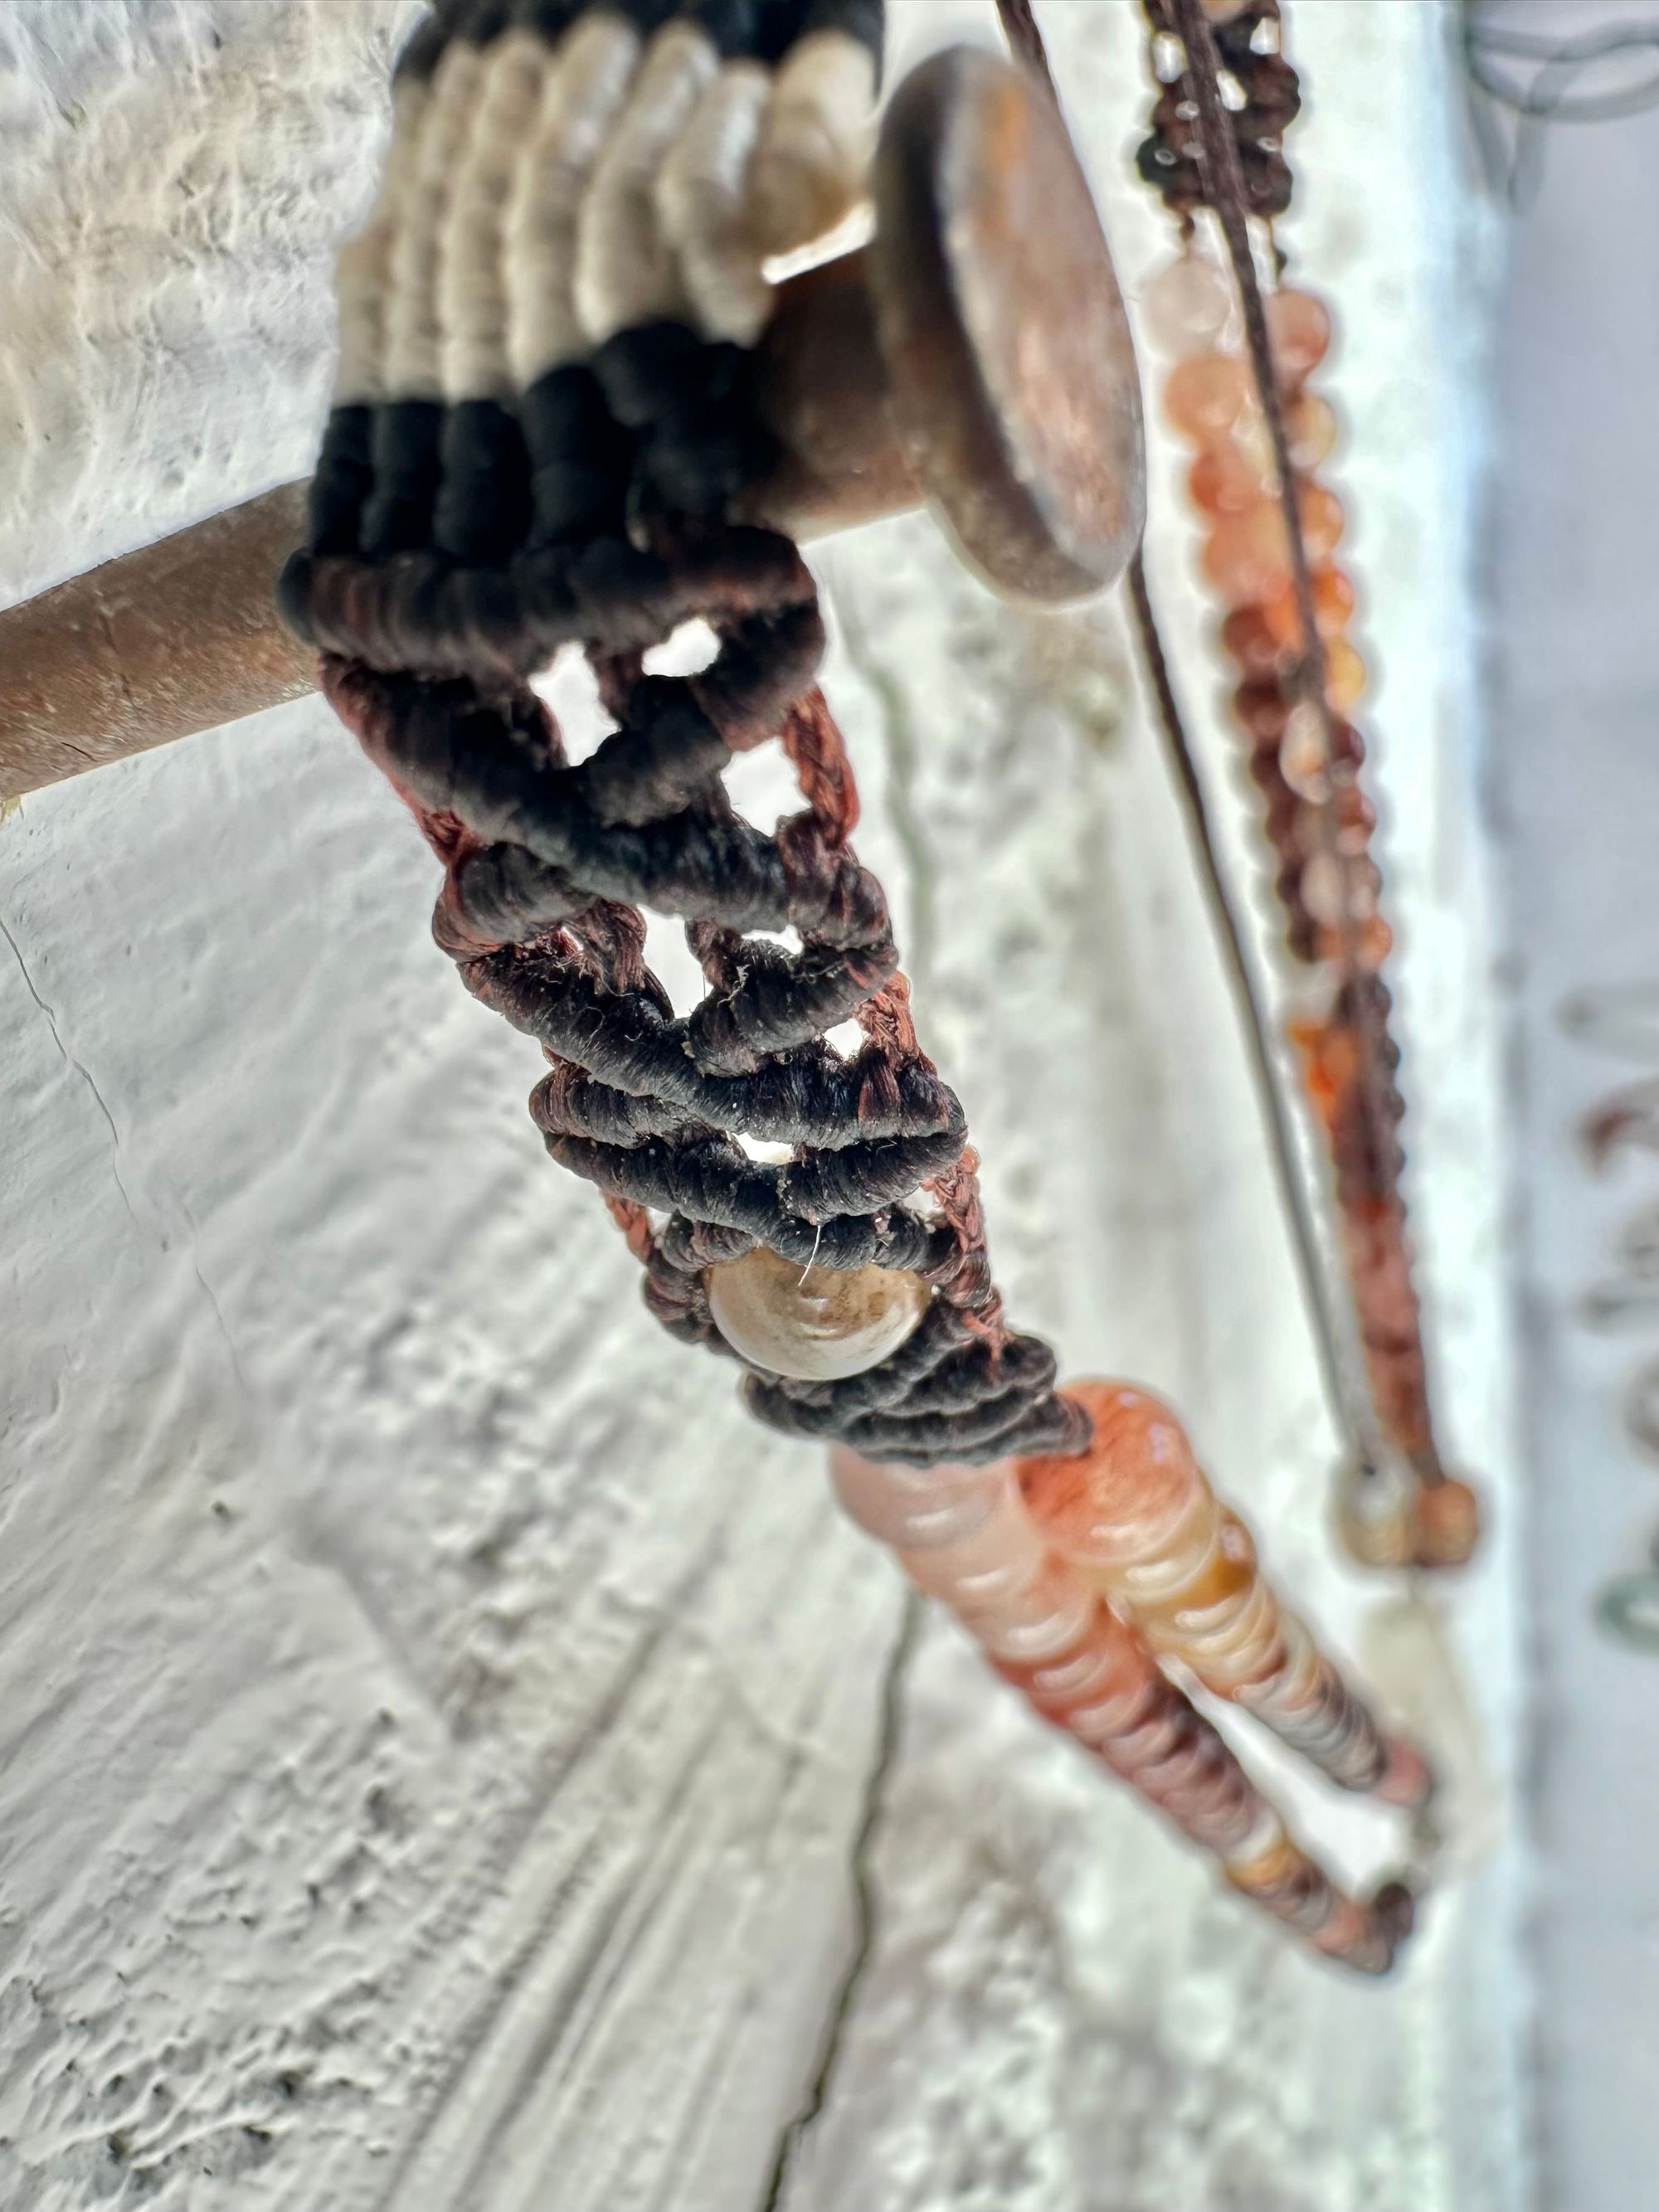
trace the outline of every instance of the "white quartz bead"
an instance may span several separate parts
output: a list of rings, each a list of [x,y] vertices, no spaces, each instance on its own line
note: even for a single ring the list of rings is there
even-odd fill
[[[1219,263],[1203,252],[1190,249],[1165,266],[1148,285],[1144,299],[1144,318],[1153,341],[1168,354],[1177,358],[1216,348],[1226,331],[1235,309],[1232,281]]]
[[[796,1379],[828,1382],[860,1374],[881,1364],[908,1338],[925,1314],[931,1295],[927,1283],[913,1273],[869,1267],[848,1272],[812,1265],[805,1269],[761,1246],[741,1259],[711,1267],[705,1279],[715,1325],[732,1348],[758,1369]]]

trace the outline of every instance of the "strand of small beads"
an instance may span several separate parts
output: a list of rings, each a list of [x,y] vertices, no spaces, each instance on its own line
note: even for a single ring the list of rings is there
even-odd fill
[[[1039,1534],[1020,1498],[1013,1464],[1117,1468],[1139,1571],[1167,1561],[1166,1656],[1192,1661],[1176,1631],[1197,1629],[1224,1691],[1338,1782],[1395,1804],[1423,1801],[1427,1771],[1384,1735],[1256,1577],[1237,1578],[1248,1540],[1207,1492],[1171,1523],[1146,1455],[1128,1462],[1087,1394],[1056,1391],[1052,1353],[1009,1327],[993,1283],[963,1109],[918,1045],[882,890],[852,851],[858,796],[839,732],[814,680],[824,637],[812,581],[788,541],[729,518],[771,457],[748,376],[772,302],[763,261],[838,220],[863,190],[881,19],[869,0],[635,0],[589,10],[568,0],[459,0],[424,25],[399,64],[386,178],[366,232],[342,256],[340,383],[313,493],[311,542],[283,578],[289,619],[322,653],[325,692],[412,812],[445,869],[434,933],[470,992],[541,1043],[550,1069],[531,1103],[550,1156],[599,1188],[644,1271],[647,1304],[671,1334],[738,1360],[750,1409],[787,1433],[841,1443],[842,1495],[963,1618],[1027,1696],[1206,1847],[1240,1890],[1331,1956],[1369,1972],[1386,1968],[1411,1919],[1397,1888],[1366,1905],[1341,1895],[1295,1844],[1104,1583]],[[577,764],[528,678],[567,644],[585,651],[617,730]],[[795,769],[804,808],[767,836],[735,812],[722,781],[734,755],[775,741]],[[681,920],[709,990],[682,1017],[644,961],[646,907]],[[645,676],[643,655],[695,617],[709,623],[717,652],[694,677]],[[826,1033],[852,1019],[863,1042],[843,1055]],[[1244,1609],[1209,1620],[1216,1578]]]
[[[1175,1413],[1150,1394],[1128,1384],[1091,1382],[1073,1386],[1067,1394],[1089,1413],[1092,1443],[1082,1456],[1028,1458],[1019,1470],[1026,1504],[1055,1549],[1141,1632],[1159,1658],[1179,1664],[1214,1695],[1235,1702],[1340,1786],[1419,1811],[1432,1789],[1428,1768],[1416,1747],[1382,1731],[1259,1571],[1254,1542],[1241,1520],[1218,1502]]]
[[[1337,556],[1346,521],[1341,502],[1321,475],[1338,442],[1338,418],[1314,380],[1333,341],[1330,310],[1310,290],[1282,285],[1261,298],[1246,218],[1269,225],[1289,207],[1293,185],[1282,138],[1301,105],[1297,77],[1283,54],[1279,0],[1145,0],[1160,88],[1138,164],[1181,224],[1183,248],[1147,289],[1145,319],[1155,343],[1173,359],[1163,394],[1167,419],[1194,453],[1187,483],[1206,532],[1202,572],[1225,609],[1219,640],[1241,678],[1231,700],[1261,799],[1293,974],[1290,1035],[1331,1164],[1346,1281],[1376,1426],[1371,1464],[1346,1469],[1340,1516],[1348,1547],[1368,1565],[1450,1566],[1468,1559],[1478,1534],[1478,1506],[1468,1484],[1445,1474],[1436,1439],[1401,1176],[1399,1060],[1383,969],[1393,940],[1380,908],[1381,877],[1370,848],[1376,813],[1359,777],[1367,747],[1351,719],[1365,690],[1366,668],[1349,635],[1358,593]],[[1206,210],[1218,214],[1232,270],[1213,256],[1199,228]]]
[[[1115,1536],[1168,1634],[1164,1656],[1206,1645],[1210,1674],[1231,1680],[1227,1691],[1335,1778],[1394,1802],[1419,1806],[1430,1794],[1428,1771],[1410,1747],[1382,1739],[1317,1656],[1298,1626],[1296,1662],[1279,1625],[1288,1622],[1258,1579],[1237,1602],[1237,1577],[1218,1550],[1224,1519],[1230,1546],[1249,1541],[1231,1515],[1170,1512],[1162,1472],[1125,1453],[1121,1425],[1099,1427],[1089,1456],[916,1473],[836,1451],[831,1473],[842,1508],[868,1533],[893,1548],[911,1581],[957,1618],[1003,1676],[1048,1723],[1068,1735],[1218,1860],[1232,1887],[1331,1957],[1364,1973],[1385,1972],[1413,1924],[1413,1899],[1396,1882],[1365,1902],[1344,1895],[1292,1838],[1220,1735],[1161,1669],[1152,1639],[1095,1567]],[[1057,1502],[1057,1493],[1079,1501],[1091,1489],[1113,1498],[1110,1526]],[[1092,1412],[1113,1395],[1107,1385],[1083,1385],[1072,1395]]]

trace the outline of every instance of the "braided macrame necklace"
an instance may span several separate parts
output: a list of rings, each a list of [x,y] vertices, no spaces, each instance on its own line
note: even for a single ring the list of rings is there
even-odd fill
[[[785,313],[765,264],[822,237],[866,196],[882,25],[879,0],[462,1],[429,16],[398,64],[386,179],[366,229],[342,255],[337,392],[313,490],[310,542],[283,577],[284,613],[322,656],[326,696],[411,810],[445,869],[434,932],[470,991],[542,1045],[550,1066],[531,1109],[552,1158],[599,1188],[643,1270],[646,1304],[672,1334],[740,1361],[748,1407],[775,1428],[832,1442],[841,1498],[961,1620],[1027,1698],[1215,1855],[1231,1884],[1330,1956],[1370,1973],[1388,1967],[1413,1916],[1407,1891],[1346,1897],[1296,1843],[1176,1674],[1245,1709],[1342,1787],[1420,1811],[1431,1787],[1421,1754],[1382,1729],[1260,1573],[1249,1534],[1215,1497],[1174,1413],[1141,1389],[1100,1382],[1057,1389],[1053,1354],[1010,1326],[994,1285],[963,1109],[918,1043],[884,893],[851,848],[858,804],[844,745],[815,678],[825,638],[813,580],[788,537],[753,520],[780,459],[759,366],[766,331]],[[1108,495],[1082,484],[1074,544],[1036,527],[1017,559],[1054,597],[1111,579],[1139,536],[1142,484],[1132,354],[1104,246],[1053,103],[1030,75],[983,54],[953,49],[918,70],[890,102],[874,171],[879,231],[906,234],[874,292],[888,352],[923,374],[933,334],[923,304],[957,289],[965,323],[975,309],[939,212],[955,190],[987,198],[1013,250],[1051,191],[1080,194],[1097,264],[1076,316],[1128,437]],[[529,680],[567,646],[586,653],[616,731],[576,764]],[[736,813],[722,779],[734,756],[775,741],[793,768],[804,805],[769,836]],[[683,1015],[646,964],[644,908],[679,919],[708,990]],[[645,654],[700,617],[717,641],[708,665],[688,677],[647,674]],[[995,469],[981,409],[933,434],[965,468]],[[1048,164],[1042,191],[1005,183],[990,149]],[[1042,453],[1008,471],[1001,520],[1042,483]],[[1033,438],[1075,436],[1074,408],[1037,406]],[[951,522],[971,555],[984,517],[959,488]],[[996,385],[997,334],[981,317],[982,383]],[[851,1020],[862,1041],[842,1053],[828,1033]]]

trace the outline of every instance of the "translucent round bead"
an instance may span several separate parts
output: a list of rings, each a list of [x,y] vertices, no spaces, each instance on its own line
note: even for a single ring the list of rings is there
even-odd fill
[[[1365,860],[1343,860],[1322,850],[1310,860],[1301,874],[1298,886],[1301,900],[1310,915],[1322,926],[1335,927],[1346,918],[1355,923],[1367,921],[1376,912],[1381,888],[1381,877],[1374,864]]]
[[[1374,975],[1381,971],[1393,949],[1393,933],[1381,914],[1371,914],[1352,934],[1352,943],[1341,932],[1334,930],[1322,932],[1318,948],[1321,958],[1334,961],[1346,957],[1350,952],[1361,973]]]
[[[1329,311],[1316,296],[1305,292],[1288,289],[1271,295],[1264,303],[1270,343],[1278,376],[1288,386],[1297,387],[1327,356],[1333,335]]]
[[[1263,754],[1276,751],[1284,736],[1293,706],[1275,678],[1261,678],[1240,685],[1233,693],[1231,705],[1239,726],[1251,739],[1254,751]]]
[[[1316,395],[1304,393],[1292,401],[1285,411],[1291,463],[1299,472],[1308,473],[1323,465],[1334,450],[1339,436],[1339,420],[1330,404]]]
[[[1272,488],[1271,465],[1262,468],[1258,453],[1249,450],[1231,435],[1216,440],[1200,452],[1188,473],[1188,490],[1194,505],[1204,514],[1218,517],[1239,513],[1261,500]]]
[[[916,1273],[868,1267],[851,1272],[800,1266],[760,1246],[740,1260],[719,1264],[707,1271],[706,1281],[712,1316],[726,1342],[744,1358],[768,1372],[813,1382],[842,1379],[875,1368],[908,1339],[927,1310],[930,1286]]]
[[[1231,605],[1258,605],[1276,597],[1290,580],[1290,549],[1283,515],[1276,501],[1263,499],[1237,514],[1222,519],[1210,536],[1203,558],[1204,570],[1211,581]]]
[[[1195,1520],[1201,1523],[1213,1502],[1176,1416],[1150,1393],[1124,1385],[1087,1382],[1073,1386],[1067,1395],[1085,1405],[1094,1427],[1091,1449],[1080,1457],[1035,1456],[1020,1462],[1020,1481],[1028,1506],[1038,1525],[1066,1558],[1095,1565],[1129,1566],[1151,1559],[1163,1570],[1188,1547]]]
[[[1299,489],[1298,506],[1303,537],[1310,561],[1322,562],[1340,542],[1346,528],[1346,515],[1340,501],[1328,488],[1316,483],[1306,483]]]
[[[1145,1696],[1147,1666],[1124,1663],[1129,1641],[1118,1623],[1097,1603],[1080,1637],[1072,1647],[1027,1668],[1019,1685],[1044,1717],[1068,1725],[1073,1716],[1121,1693],[1127,1685],[1132,1696]]]
[[[1336,638],[1327,647],[1327,696],[1333,708],[1340,714],[1350,714],[1364,695],[1368,679],[1365,664],[1353,647],[1344,639]]]
[[[1356,610],[1356,592],[1352,583],[1342,570],[1328,563],[1315,568],[1311,579],[1317,627],[1322,637],[1332,639],[1346,629]],[[1299,603],[1293,585],[1280,593],[1263,611],[1265,621],[1276,641],[1285,648],[1300,647],[1304,637]]]
[[[1325,851],[1331,842],[1346,861],[1364,860],[1377,822],[1376,809],[1357,781],[1339,781],[1322,810],[1299,809],[1300,825],[1297,832],[1297,848],[1306,860]]]
[[[876,1540],[902,1552],[916,1553],[951,1549],[967,1541],[985,1526],[1001,1502],[1011,1480],[1012,1462],[975,1468],[952,1464],[921,1468],[870,1462],[842,1446],[831,1454],[830,1477],[840,1504],[850,1519]]]
[[[1277,460],[1271,433],[1256,400],[1255,387],[1252,382],[1248,404],[1228,433],[1231,442],[1237,447],[1247,465],[1256,471],[1263,486],[1276,491],[1278,481]]]
[[[947,1603],[963,1618],[974,1613],[989,1618],[1032,1585],[1049,1558],[1048,1547],[1023,1508],[1012,1468],[1005,1462],[996,1471],[998,1480],[988,1512],[976,1528],[955,1544],[927,1551],[911,1550],[902,1554],[906,1569],[920,1589]]]
[[[1340,1540],[1351,1558],[1361,1565],[1396,1569],[1413,1563],[1412,1497],[1401,1474],[1380,1474],[1350,1464],[1339,1473],[1334,1514]]]
[[[1413,1810],[1425,1807],[1434,1793],[1436,1778],[1422,1752],[1416,1746],[1400,1737],[1388,1739],[1389,1759],[1383,1775],[1375,1786],[1373,1794],[1383,1802]]]
[[[1189,251],[1167,265],[1151,283],[1145,295],[1144,312],[1147,328],[1157,345],[1179,357],[1213,345],[1224,331],[1235,309],[1231,280],[1218,263],[1202,253]]]
[[[975,1531],[951,1546],[900,1552],[902,1564],[920,1588],[949,1607],[994,1658],[1010,1663],[1028,1663],[1057,1656],[1076,1644],[1087,1628],[1097,1602],[1091,1589],[1054,1555],[1024,1508],[1012,1465],[995,1469],[1001,1487],[988,1515]]]
[[[1332,927],[1341,921],[1345,909],[1346,880],[1341,863],[1329,854],[1319,853],[1307,863],[1299,878],[1299,892],[1302,903],[1316,921]]]
[[[1279,667],[1285,657],[1283,647],[1259,608],[1246,607],[1232,610],[1222,623],[1221,640],[1224,649],[1245,674],[1255,677],[1270,676]]]
[[[1323,719],[1316,706],[1304,700],[1291,710],[1286,720],[1279,748],[1279,768],[1288,786],[1301,797],[1316,805],[1325,798],[1329,789],[1329,763],[1328,738]]]
[[[1334,795],[1331,811],[1334,820],[1336,848],[1347,858],[1364,855],[1377,823],[1376,808],[1358,784],[1351,781],[1341,785]]]
[[[1413,1517],[1417,1540],[1417,1559],[1424,1566],[1458,1566],[1466,1564],[1474,1550],[1480,1534],[1480,1516],[1479,1501],[1472,1487],[1460,1480],[1446,1480],[1436,1484],[1421,1486],[1413,1502]]]
[[[1164,410],[1171,426],[1191,443],[1204,444],[1223,436],[1246,410],[1253,398],[1249,371],[1237,356],[1207,349],[1184,358],[1171,370],[1164,389]]]

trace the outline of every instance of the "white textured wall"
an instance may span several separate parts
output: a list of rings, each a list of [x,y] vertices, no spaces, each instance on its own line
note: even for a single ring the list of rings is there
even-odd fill
[[[286,709],[32,799],[0,831],[0,2200],[13,2212],[147,2203],[176,2212],[746,2212],[812,2079],[867,1897],[869,1946],[781,2203],[800,2212],[1514,2212],[1524,2201],[1512,1852],[1503,1840],[1436,1907],[1408,1971],[1387,1989],[1356,1988],[1287,1948],[981,1672],[951,1628],[928,1620],[912,1645],[893,1572],[831,1513],[815,1458],[740,1419],[726,1374],[660,1339],[593,1195],[548,1169],[523,1109],[536,1055],[467,1001],[425,938],[430,867],[386,790],[315,703]],[[1438,1633],[1335,1563],[1322,1522],[1331,1449],[1229,1007],[1164,777],[1135,702],[1115,608],[1067,623],[999,611],[917,520],[825,554],[841,638],[830,677],[866,795],[862,847],[893,888],[928,1039],[970,1109],[1010,1302],[1081,1370],[1133,1372],[1179,1397],[1218,1477],[1258,1519],[1281,1571],[1351,1653]],[[15,596],[303,467],[325,386],[325,247],[362,204],[378,146],[380,70],[397,11],[317,0],[27,0],[2,30],[0,585]],[[1294,11],[1320,106],[1297,135],[1309,267],[1343,297],[1358,556],[1370,579],[1413,1089],[1412,1145],[1449,1430],[1500,1492],[1509,1474],[1491,980],[1472,793],[1477,738],[1464,597],[1473,336],[1437,10],[1353,0]],[[1122,165],[1145,96],[1127,0],[1051,0],[1055,58],[1132,279],[1162,243]],[[1499,1787],[1514,1759],[1508,1540],[1445,1607],[1450,1658]],[[1194,706],[1210,704],[1185,526],[1164,499],[1152,550]],[[1306,1824],[1357,1868],[1387,1859],[1387,1822],[1305,1796]],[[903,0],[910,51],[988,9]]]
[[[1659,567],[1653,507],[1659,448],[1651,393],[1659,317],[1650,215],[1659,185],[1659,116],[1651,111],[1589,130],[1552,129],[1540,143],[1537,188],[1516,221],[1501,353],[1504,452],[1510,460],[1496,489],[1495,557],[1500,692],[1492,777],[1507,844],[1509,898],[1521,1011],[1515,1071],[1526,1154],[1525,1273],[1528,1401],[1536,1489],[1534,1571],[1539,1742],[1532,1769],[1541,1865],[1534,1917],[1540,1956],[1542,2159],[1548,2212],[1649,2212],[1659,2165],[1659,1653],[1620,1646],[1594,1623],[1595,1601],[1609,1583],[1642,1570],[1659,1520],[1659,1482],[1624,1422],[1626,1394],[1659,1353],[1659,1313],[1650,1293],[1613,1328],[1589,1326],[1585,1304],[1600,1287],[1642,1287],[1620,1247],[1659,1202],[1659,1158],[1626,1148],[1598,1175],[1578,1137],[1584,1120],[1609,1098],[1659,1074],[1659,902],[1655,902],[1654,839],[1659,823],[1659,689],[1652,620]],[[1620,1050],[1569,1032],[1568,1006],[1587,993],[1625,990],[1647,1012],[1648,1042]],[[1529,0],[1524,27],[1557,38],[1579,30],[1578,0]]]

